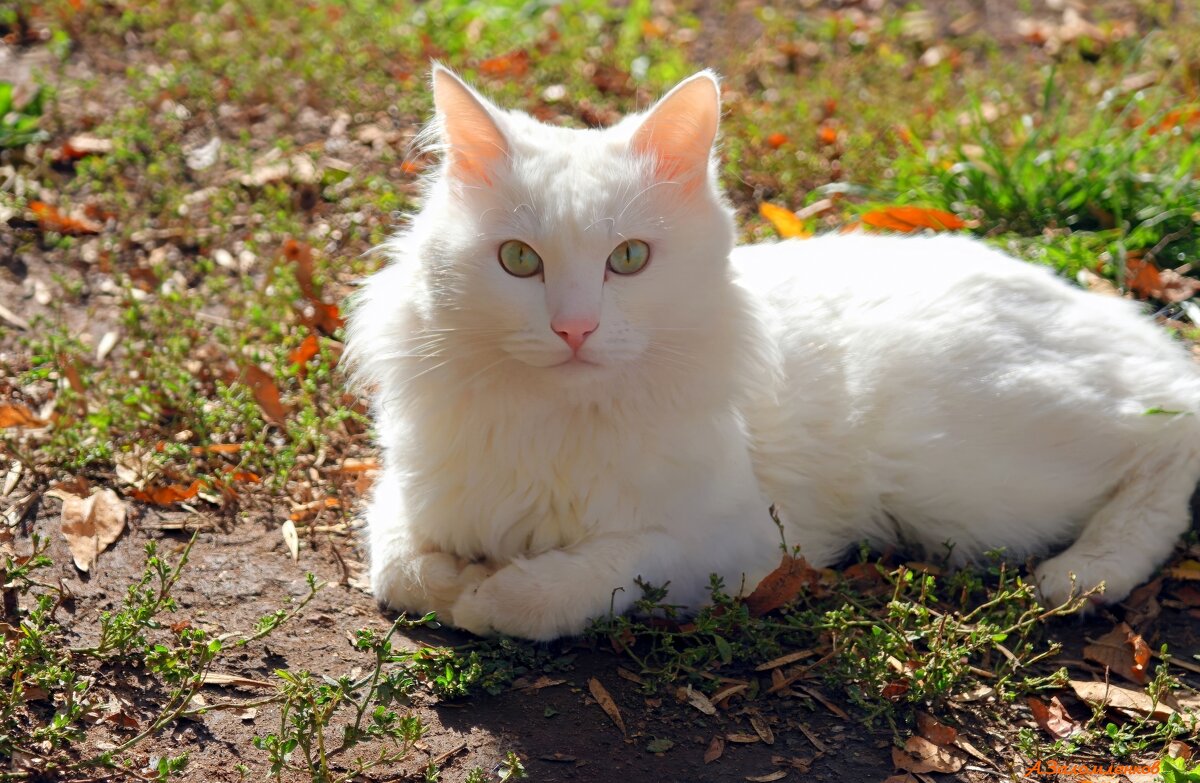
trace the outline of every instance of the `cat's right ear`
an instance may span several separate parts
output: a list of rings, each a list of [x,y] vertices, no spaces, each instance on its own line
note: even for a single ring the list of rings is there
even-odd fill
[[[720,93],[716,75],[706,69],[683,81],[667,94],[650,110],[633,136],[631,144],[633,151],[654,159],[656,173],[661,179],[677,181],[689,190],[703,181],[707,173],[720,115]]]
[[[509,152],[507,140],[498,125],[488,102],[447,68],[438,64],[433,67],[432,80],[435,107],[446,147],[451,175],[462,182],[470,184],[491,184],[490,174],[507,159]]]

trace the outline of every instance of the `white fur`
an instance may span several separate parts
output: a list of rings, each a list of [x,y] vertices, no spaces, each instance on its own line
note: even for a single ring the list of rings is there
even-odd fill
[[[1200,378],[1184,352],[1126,302],[1093,296],[964,237],[908,238],[849,235],[737,248],[731,211],[707,172],[700,188],[664,179],[652,156],[631,153],[630,143],[646,114],[607,130],[565,130],[479,101],[496,126],[473,122],[470,133],[499,133],[503,157],[484,183],[455,178],[447,163],[429,184],[424,207],[387,247],[393,263],[368,280],[350,317],[349,350],[360,382],[371,387],[384,468],[368,511],[372,585],[380,602],[414,613],[436,610],[443,620],[480,634],[499,632],[538,639],[579,632],[596,615],[626,609],[639,594],[634,578],[670,585],[670,600],[692,606],[705,599],[709,573],[721,574],[728,589],[751,586],[778,562],[780,536],[767,511],[775,502],[787,526],[787,541],[822,566],[856,542],[902,543],[937,550],[948,540],[959,563],[1001,546],[1017,557],[1076,542],[1035,574],[1050,601],[1068,596],[1074,573],[1083,587],[1106,581],[1109,601],[1121,598],[1163,560],[1187,522],[1187,500],[1200,470]],[[595,308],[600,326],[581,348],[579,364],[549,323],[564,308]],[[513,278],[496,261],[497,246],[509,238],[528,242],[543,257],[545,277]],[[644,271],[628,278],[604,274],[607,255],[626,237],[649,242],[652,258]],[[686,122],[664,99],[651,118]],[[1152,407],[1189,415],[1144,415]]]

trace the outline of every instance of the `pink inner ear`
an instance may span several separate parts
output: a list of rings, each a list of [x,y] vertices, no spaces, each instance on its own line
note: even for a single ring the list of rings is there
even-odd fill
[[[701,73],[680,84],[655,106],[634,135],[631,148],[636,152],[651,156],[656,160],[656,175],[661,179],[676,180],[691,186],[703,179],[707,172],[709,157],[718,126],[720,107],[717,83],[708,73]]]
[[[508,157],[508,143],[491,114],[477,95],[449,71],[439,68],[434,71],[433,81],[435,106],[442,118],[444,133],[448,144],[451,174],[461,181],[492,184],[488,173]]]

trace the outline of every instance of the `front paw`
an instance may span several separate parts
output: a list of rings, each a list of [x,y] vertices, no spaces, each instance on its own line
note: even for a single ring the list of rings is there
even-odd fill
[[[1106,604],[1121,600],[1136,585],[1130,584],[1130,576],[1117,564],[1113,564],[1101,558],[1072,553],[1068,551],[1037,566],[1032,573],[1043,605],[1049,608],[1058,607],[1091,591],[1086,604],[1081,608],[1085,611],[1096,605]]]
[[[580,633],[586,625],[589,614],[584,600],[574,600],[568,595],[570,588],[565,585],[556,586],[557,593],[549,593],[518,568],[510,565],[483,579],[472,589],[464,589],[450,610],[448,623],[479,636],[506,635],[540,641],[548,641],[562,636]]]
[[[386,563],[372,563],[372,590],[378,602],[386,607],[407,612],[411,615],[420,616],[432,611],[444,616],[465,589],[471,589],[492,572],[491,568],[442,552],[428,552],[394,559]]]

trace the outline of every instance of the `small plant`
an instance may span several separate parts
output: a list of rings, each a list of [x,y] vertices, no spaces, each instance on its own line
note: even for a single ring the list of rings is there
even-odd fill
[[[11,82],[0,81],[0,148],[12,148],[43,140],[46,136],[45,132],[38,128],[44,107],[45,89],[40,87],[24,105],[17,107],[14,102],[15,87]]]

